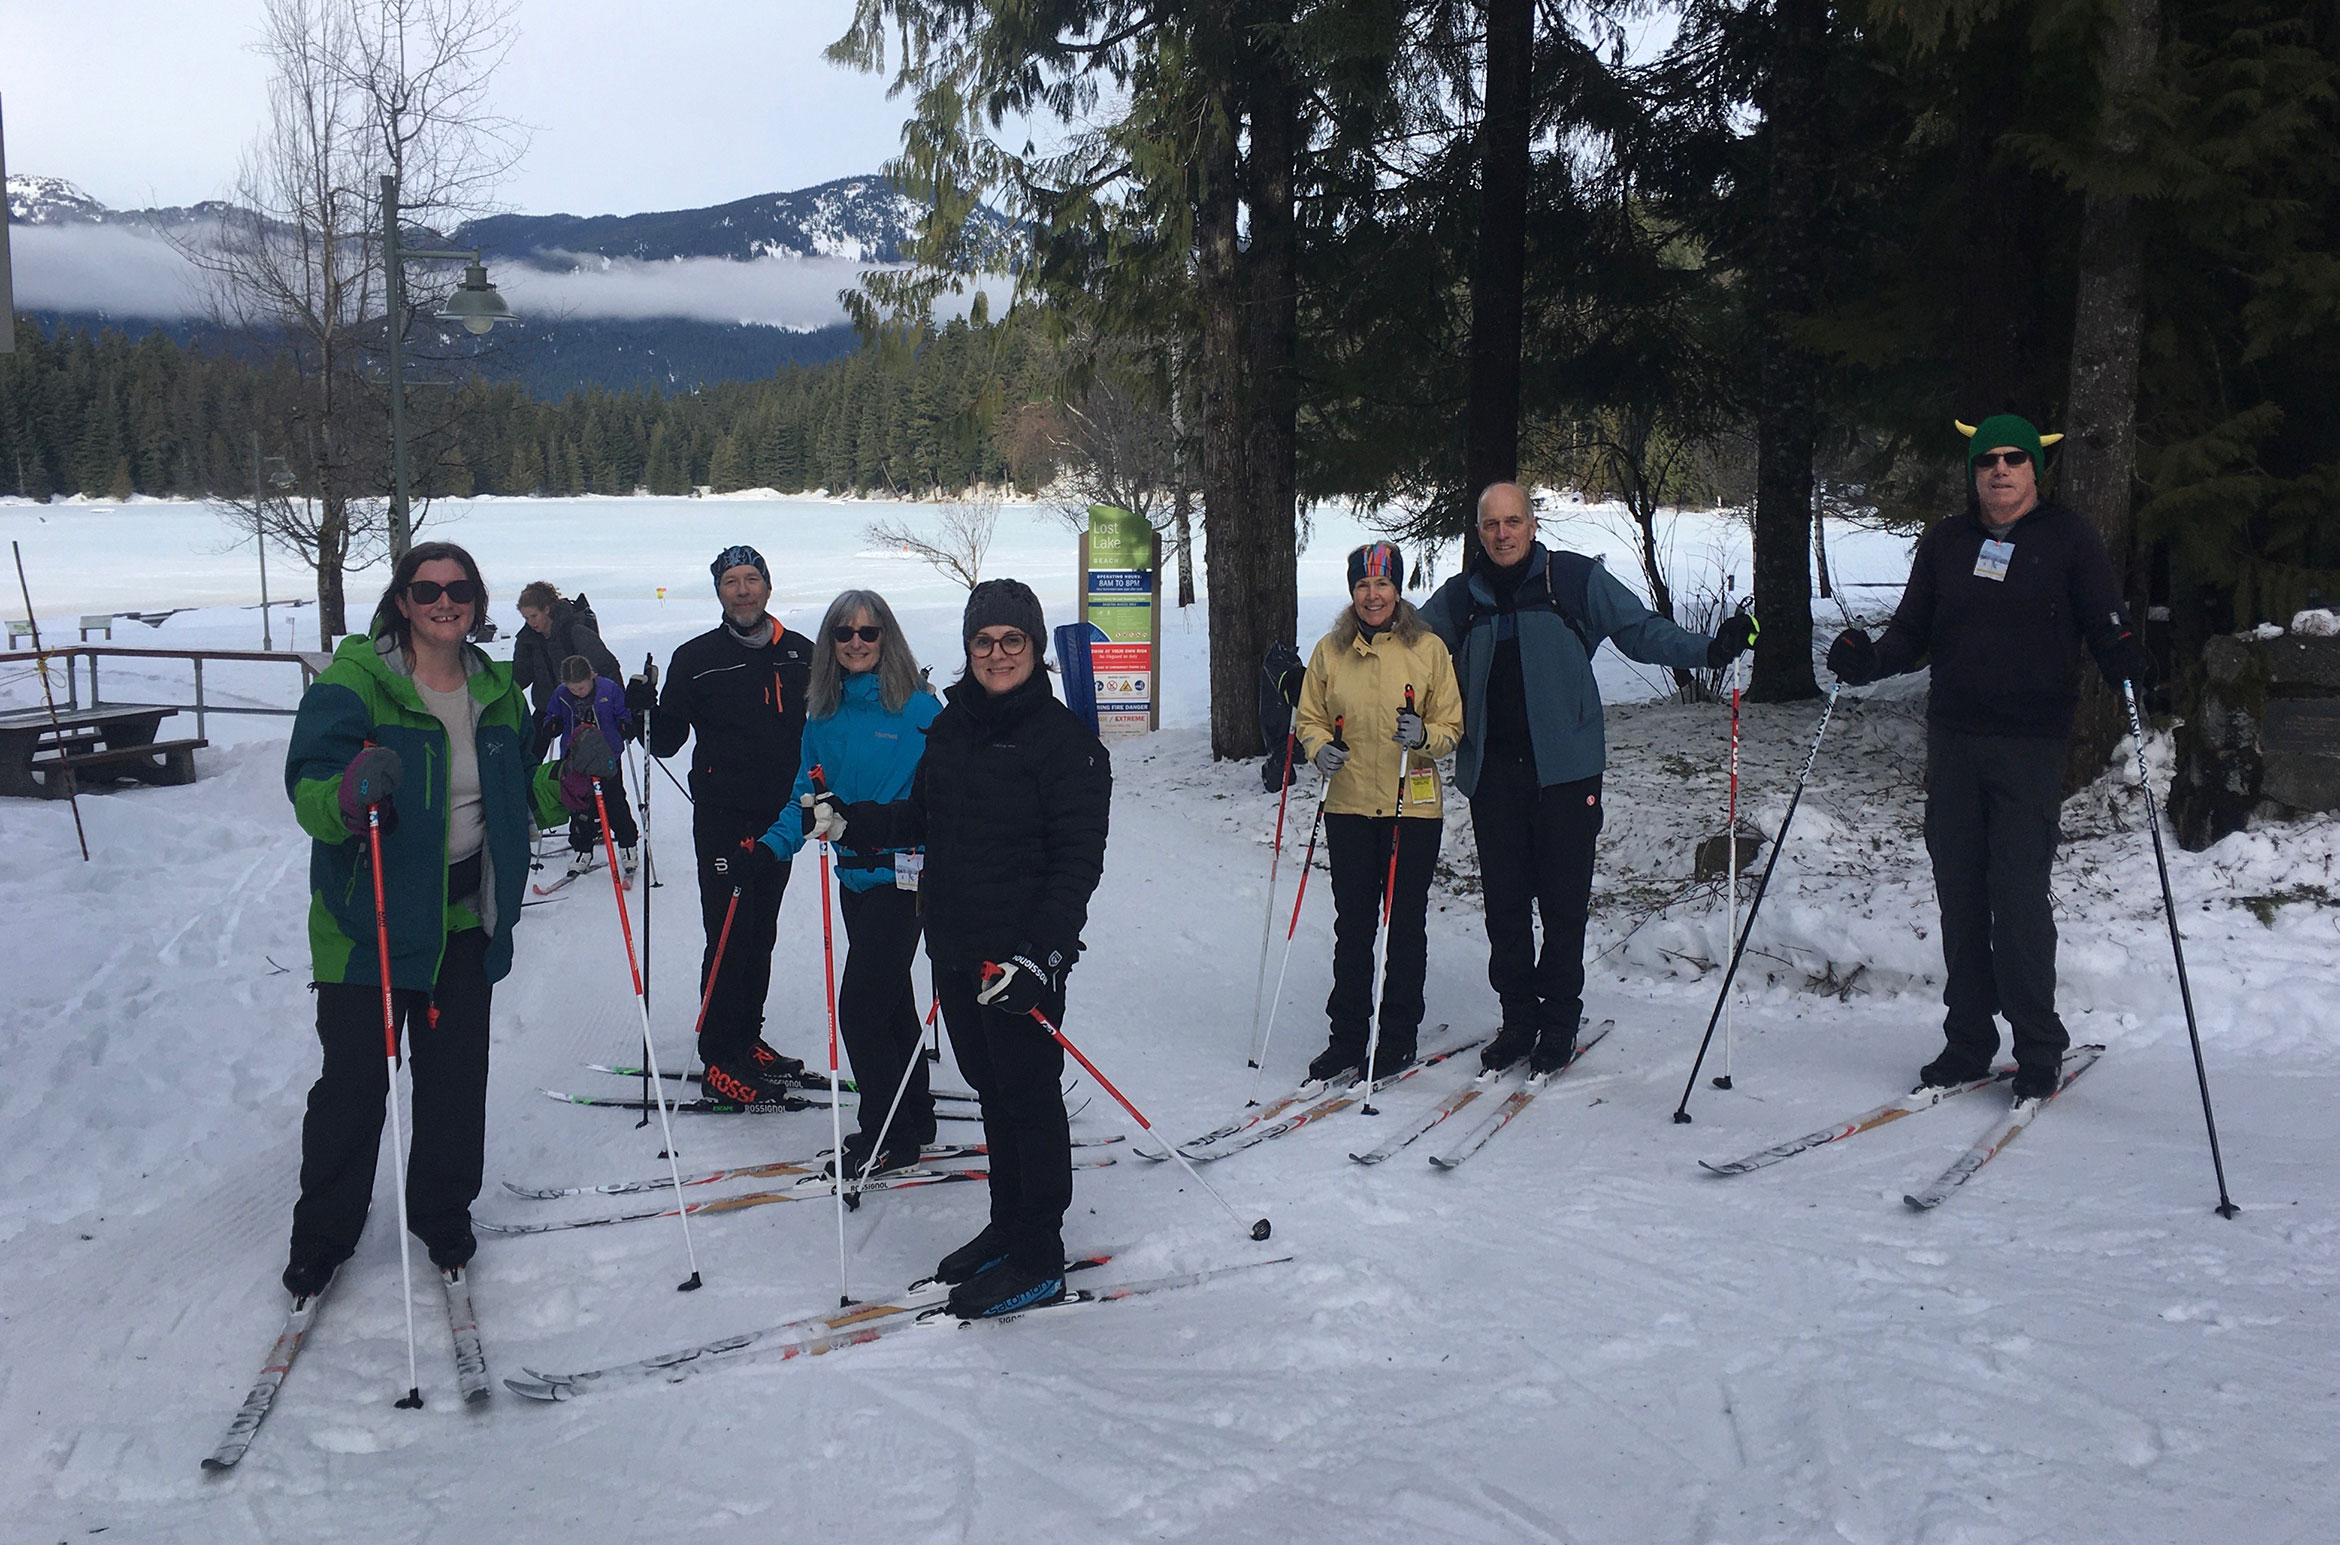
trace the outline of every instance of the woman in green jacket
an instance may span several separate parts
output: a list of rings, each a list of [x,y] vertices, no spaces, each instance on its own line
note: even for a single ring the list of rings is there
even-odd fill
[[[468,1210],[481,1185],[491,986],[511,969],[512,933],[525,887],[532,806],[540,826],[562,819],[559,765],[532,766],[528,703],[509,669],[467,641],[487,607],[487,591],[472,556],[452,543],[417,544],[398,563],[366,635],[347,637],[302,700],[287,753],[286,786],[312,846],[309,926],[322,1070],[307,1099],[300,1185],[283,1285],[298,1298],[318,1294],[357,1245],[369,1209],[388,1086],[367,810],[379,809],[391,983],[412,1077],[414,1109],[407,1182],[408,1225],[443,1271],[463,1267],[475,1249]]]

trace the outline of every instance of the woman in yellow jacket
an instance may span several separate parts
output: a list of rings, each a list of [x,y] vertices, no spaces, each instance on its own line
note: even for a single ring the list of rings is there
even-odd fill
[[[1461,695],[1447,648],[1401,596],[1404,560],[1393,544],[1375,543],[1352,552],[1347,562],[1352,601],[1312,652],[1295,720],[1299,743],[1326,778],[1325,832],[1336,915],[1333,989],[1327,1003],[1330,1043],[1308,1068],[1311,1079],[1330,1080],[1365,1066],[1368,1046],[1378,926],[1395,843],[1395,868],[1374,1074],[1382,1077],[1413,1062],[1424,1008],[1427,896],[1444,829],[1437,759],[1452,750],[1463,732]]]

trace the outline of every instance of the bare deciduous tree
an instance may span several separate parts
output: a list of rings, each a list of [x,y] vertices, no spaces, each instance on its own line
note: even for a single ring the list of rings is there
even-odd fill
[[[971,591],[982,579],[982,566],[996,528],[1000,508],[996,499],[976,495],[942,504],[938,530],[931,538],[921,534],[899,518],[873,522],[865,529],[866,540],[917,557]]]
[[[285,362],[299,381],[298,404],[283,432],[304,498],[219,506],[224,519],[297,551],[315,572],[323,643],[348,630],[343,575],[378,558],[384,546],[389,457],[385,405],[370,365],[390,325],[408,328],[413,313],[435,311],[444,281],[415,274],[408,315],[385,320],[377,178],[394,172],[410,218],[447,227],[489,208],[490,189],[517,159],[525,141],[518,127],[486,111],[488,84],[511,42],[511,0],[266,0],[257,47],[271,65],[267,124],[242,161],[233,199],[214,226],[180,244],[206,282],[211,318],[257,353]],[[426,418],[408,436],[427,463],[442,432]]]

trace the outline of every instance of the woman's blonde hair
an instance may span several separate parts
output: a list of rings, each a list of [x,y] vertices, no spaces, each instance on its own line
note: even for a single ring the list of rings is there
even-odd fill
[[[1419,641],[1426,630],[1415,607],[1401,596],[1398,600],[1389,627],[1401,643],[1410,646]],[[1337,648],[1346,649],[1354,643],[1363,630],[1353,604],[1342,608],[1333,621],[1329,632]]]
[[[898,713],[921,686],[920,669],[887,602],[875,591],[850,589],[839,594],[830,604],[820,627],[808,688],[808,717],[826,720],[838,711],[846,673],[838,663],[832,629],[852,622],[856,615],[864,612],[883,629],[876,672],[882,705],[888,713]]]

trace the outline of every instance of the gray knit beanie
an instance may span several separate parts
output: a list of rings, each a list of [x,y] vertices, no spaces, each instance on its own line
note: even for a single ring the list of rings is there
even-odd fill
[[[962,632],[963,645],[970,643],[979,631],[986,627],[1009,626],[1024,632],[1032,641],[1035,650],[1044,651],[1048,642],[1042,606],[1033,591],[1019,580],[1007,578],[981,581],[971,590],[963,617]]]

